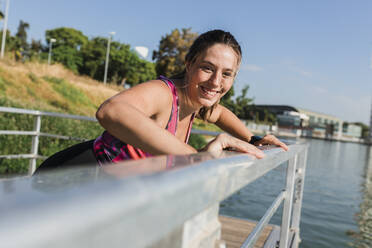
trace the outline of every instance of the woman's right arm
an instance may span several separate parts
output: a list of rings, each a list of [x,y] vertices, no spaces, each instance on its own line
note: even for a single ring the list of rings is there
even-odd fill
[[[172,102],[172,95],[168,87],[163,82],[156,80],[140,84],[128,90],[122,92],[110,98],[101,105],[96,114],[97,119],[102,126],[111,134],[120,140],[141,149],[154,155],[169,154],[189,154],[198,152],[194,148],[181,141],[150,118],[157,115],[165,114],[167,121],[170,114]],[[216,154],[227,148],[233,148],[239,151],[248,153],[258,158],[264,157],[262,152],[247,143],[228,135],[219,135],[205,147],[204,151],[208,151]]]
[[[179,140],[165,129],[157,124],[151,117],[165,114],[169,117],[170,111],[172,104],[172,95],[167,85],[158,80],[155,80],[140,84],[128,90],[122,92],[110,98],[101,105],[96,114],[97,119],[102,126],[111,134],[120,140],[141,149],[154,155],[167,154],[188,154],[197,152],[194,148]]]

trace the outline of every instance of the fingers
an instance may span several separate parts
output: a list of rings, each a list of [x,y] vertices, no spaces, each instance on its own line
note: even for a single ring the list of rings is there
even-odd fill
[[[282,148],[283,150],[288,151],[289,149],[287,145],[282,142],[278,140],[278,143],[276,145]]]
[[[228,137],[230,138],[226,140],[229,142],[226,147],[230,147],[233,148],[237,151],[242,152],[255,156],[255,157],[260,159],[264,157],[265,156],[263,152],[256,147],[246,142],[231,136]]]
[[[211,153],[216,153],[220,152],[225,149],[230,148],[234,149],[236,151],[243,152],[254,156],[257,158],[262,158],[265,156],[263,152],[254,146],[246,142],[226,134],[220,134],[206,146],[206,151],[213,152]]]
[[[258,145],[275,145],[280,147],[284,150],[287,151],[289,150],[288,146],[275,137],[276,136],[270,135],[266,135],[259,141],[255,143]]]

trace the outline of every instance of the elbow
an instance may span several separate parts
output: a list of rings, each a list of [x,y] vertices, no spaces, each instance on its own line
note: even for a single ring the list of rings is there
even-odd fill
[[[115,116],[113,113],[115,112],[115,104],[113,104],[109,102],[105,102],[99,107],[96,113],[96,118],[100,125],[106,129],[107,129],[107,125],[113,121]]]
[[[96,118],[98,122],[102,125],[102,121],[103,121],[105,117],[105,113],[106,115],[104,108],[103,110],[103,105],[101,105],[98,109],[95,115]]]

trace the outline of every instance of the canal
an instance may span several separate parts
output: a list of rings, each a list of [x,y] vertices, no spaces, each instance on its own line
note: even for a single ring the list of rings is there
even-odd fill
[[[301,248],[320,248],[329,247],[333,248],[350,247],[372,247],[372,150],[368,146],[351,143],[334,142],[308,139],[310,146],[308,155],[301,223]],[[285,180],[284,175],[286,167],[281,166],[244,188],[221,204],[221,214],[255,220],[259,220],[273,200],[284,186]],[[276,213],[270,223],[281,224],[281,213]]]

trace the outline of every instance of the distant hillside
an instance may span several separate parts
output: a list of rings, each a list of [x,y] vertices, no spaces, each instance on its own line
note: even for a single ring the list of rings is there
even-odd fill
[[[90,116],[94,116],[99,105],[106,99],[120,91],[120,87],[111,85],[105,86],[101,83],[85,76],[79,76],[59,64],[50,65],[33,62],[22,63],[6,60],[0,62],[0,106],[6,106],[65,113]]]

